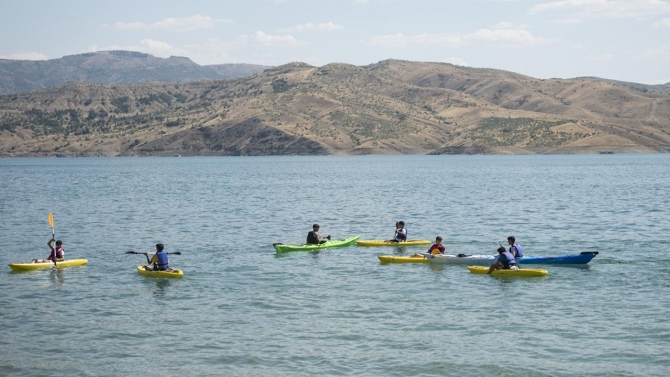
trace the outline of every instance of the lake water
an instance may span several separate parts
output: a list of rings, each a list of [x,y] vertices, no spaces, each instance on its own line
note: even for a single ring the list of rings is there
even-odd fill
[[[570,156],[424,156],[0,159],[0,265],[0,375],[87,376],[399,376],[488,375],[557,376],[668,375],[670,366],[670,155],[578,155]],[[545,266],[550,275],[543,278],[500,278],[470,274],[464,266],[380,265],[376,255],[408,255],[428,248],[346,248],[275,255],[272,242],[302,243],[313,222],[321,223],[321,234],[341,238],[359,234],[365,239],[391,238],[397,220],[405,220],[411,238],[433,239],[440,234],[450,253],[494,253],[499,243],[514,234],[527,255],[559,255],[599,250],[600,254],[585,268]],[[49,211],[54,213],[56,238],[63,240],[67,258],[88,258],[88,266],[20,273],[11,272],[7,263],[48,257]],[[171,265],[184,270],[184,279],[153,279],[137,275],[136,266],[145,262],[144,255],[127,255],[126,251],[153,251],[157,242],[183,254],[170,257]]]

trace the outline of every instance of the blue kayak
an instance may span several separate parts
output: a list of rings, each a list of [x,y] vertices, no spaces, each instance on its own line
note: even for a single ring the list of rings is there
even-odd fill
[[[559,256],[530,256],[518,258],[517,261],[520,265],[539,264],[562,265],[583,265],[589,263],[599,252],[583,252],[578,254]],[[443,264],[450,264],[488,266],[497,261],[498,255],[468,255],[462,254],[454,255],[440,254],[434,255],[427,253],[422,254],[430,263]]]
[[[523,265],[534,264],[587,264],[600,252],[582,252],[579,254],[558,256],[546,257],[539,256],[535,257],[531,256],[526,257],[522,257],[517,259],[518,263]]]

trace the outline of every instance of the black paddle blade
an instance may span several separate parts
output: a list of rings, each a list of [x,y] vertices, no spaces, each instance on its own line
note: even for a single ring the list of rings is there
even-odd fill
[[[180,255],[183,253],[179,252],[169,252],[168,254]]]

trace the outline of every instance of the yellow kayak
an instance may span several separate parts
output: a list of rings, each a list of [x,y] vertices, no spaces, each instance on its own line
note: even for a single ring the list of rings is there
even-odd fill
[[[12,270],[17,271],[23,271],[39,269],[48,268],[54,267],[54,263],[50,261],[49,262],[39,263],[22,262],[16,263],[10,263],[9,266]],[[58,268],[64,267],[77,266],[84,265],[88,263],[88,259],[71,259],[56,263]]]
[[[377,256],[381,263],[429,263],[429,260],[422,256],[418,257],[404,256],[381,256]]]
[[[518,276],[533,277],[546,276],[548,273],[548,271],[543,269],[529,269],[521,268],[517,270],[507,270],[505,269],[495,270],[490,274],[493,276]],[[468,266],[467,268],[471,273],[476,274],[486,274],[490,267],[478,266]]]
[[[430,245],[432,241],[426,240],[421,240],[415,239],[417,240],[409,240],[402,242],[397,242],[385,240],[360,240],[355,243],[359,246],[371,246],[375,247],[382,246],[395,246],[400,247],[411,246]]]
[[[140,275],[146,276],[157,277],[180,278],[183,276],[183,271],[178,269],[173,269],[160,271],[148,270],[145,269],[145,266],[138,266],[137,268]]]

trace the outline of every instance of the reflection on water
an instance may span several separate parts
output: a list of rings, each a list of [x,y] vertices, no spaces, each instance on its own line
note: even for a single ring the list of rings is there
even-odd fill
[[[50,269],[50,280],[54,288],[58,287],[64,284],[65,282],[65,274],[64,269],[60,268],[54,268]]]
[[[393,255],[401,256],[405,253],[407,252],[408,248],[403,246],[404,247],[393,247]],[[423,248],[411,248],[414,250],[418,250],[414,252],[423,252]]]
[[[446,268],[456,267],[454,266],[450,266],[446,264],[430,263],[428,263],[426,264],[430,266],[430,270],[434,272],[438,272],[442,271]]]
[[[168,288],[171,283],[171,279],[167,278],[147,278],[147,285],[151,287],[150,289],[153,296],[160,299],[164,299],[168,292]]]

